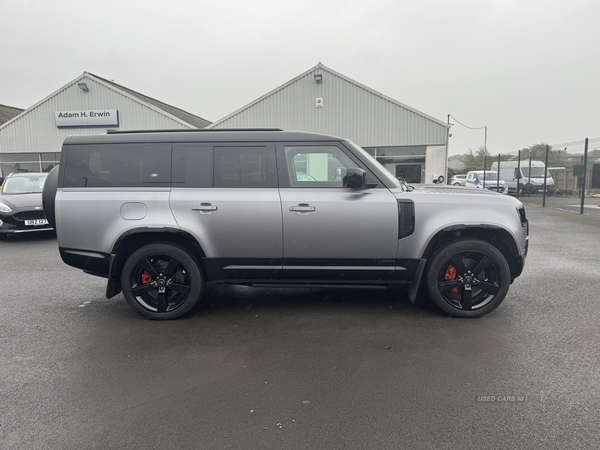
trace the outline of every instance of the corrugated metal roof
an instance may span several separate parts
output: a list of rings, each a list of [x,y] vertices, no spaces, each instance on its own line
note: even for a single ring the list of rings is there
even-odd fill
[[[236,111],[212,124],[209,128],[266,127],[277,127],[337,135],[350,138],[362,146],[445,145],[447,137],[447,124],[363,85],[320,64]],[[316,98],[323,98],[322,108],[316,108]],[[321,74],[323,80],[317,84],[314,78],[314,74]]]
[[[20,114],[25,110],[23,109],[0,104],[0,125],[1,125],[12,119]]]
[[[86,73],[89,75],[103,81],[120,90],[124,91],[140,100],[150,104],[184,121],[197,128],[204,128],[211,124],[211,122],[181,109],[147,96],[106,79],[90,73]]]

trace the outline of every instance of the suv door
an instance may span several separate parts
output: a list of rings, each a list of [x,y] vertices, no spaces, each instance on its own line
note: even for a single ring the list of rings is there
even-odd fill
[[[283,218],[283,278],[290,280],[317,280],[344,283],[390,279],[394,277],[398,236],[398,206],[396,197],[341,144],[337,143],[277,143],[277,158]],[[347,169],[357,167],[367,171],[367,181],[375,187],[357,190],[343,187],[343,179]]]
[[[201,245],[206,255],[203,261],[209,280],[244,280],[269,279],[277,277],[282,268],[282,214],[277,182],[274,145],[270,143],[229,144],[175,144],[173,150],[173,170],[171,196],[170,202],[174,216],[181,229],[191,234]]]

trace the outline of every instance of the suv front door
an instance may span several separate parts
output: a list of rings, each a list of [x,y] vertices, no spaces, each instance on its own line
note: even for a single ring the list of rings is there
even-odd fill
[[[395,196],[342,145],[335,143],[281,143],[277,144],[277,159],[283,219],[283,278],[292,281],[326,281],[347,284],[394,278],[398,232],[398,205]],[[343,180],[347,169],[359,167],[367,171],[367,183],[372,183],[373,187],[357,190],[344,187]]]

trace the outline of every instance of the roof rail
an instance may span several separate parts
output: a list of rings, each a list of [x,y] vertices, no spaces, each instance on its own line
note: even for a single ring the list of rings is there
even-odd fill
[[[107,129],[106,134],[123,134],[146,133],[155,133],[178,132],[234,132],[236,131],[241,132],[258,131],[285,131],[280,128],[224,128],[220,129],[165,129],[143,130],[121,130]]]

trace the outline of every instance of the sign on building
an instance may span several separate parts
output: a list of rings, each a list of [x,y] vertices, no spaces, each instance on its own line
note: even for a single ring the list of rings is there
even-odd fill
[[[119,119],[118,110],[79,110],[77,111],[55,111],[55,123],[58,128],[85,127],[119,127]]]

